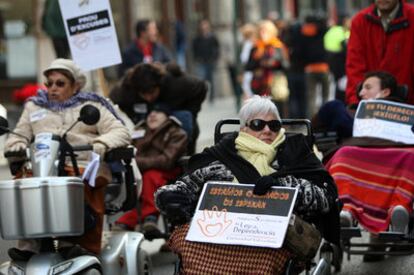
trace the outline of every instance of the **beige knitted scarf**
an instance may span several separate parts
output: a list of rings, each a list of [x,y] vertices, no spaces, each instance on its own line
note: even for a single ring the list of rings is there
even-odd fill
[[[238,154],[252,164],[257,170],[261,176],[268,175],[275,171],[270,165],[276,156],[277,148],[286,138],[285,133],[285,129],[282,128],[275,139],[270,145],[262,141],[251,135],[241,131],[235,141],[236,148],[238,152]]]

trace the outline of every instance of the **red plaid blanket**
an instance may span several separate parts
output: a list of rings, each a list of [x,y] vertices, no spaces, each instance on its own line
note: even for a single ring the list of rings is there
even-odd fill
[[[338,150],[326,165],[326,167],[334,179],[338,187],[339,197],[344,204],[344,209],[350,211],[363,227],[372,233],[376,233],[387,230],[390,222],[390,213],[394,206],[402,205],[411,213],[414,194],[414,172],[413,168],[414,160],[414,148],[365,148],[350,146],[345,146]]]

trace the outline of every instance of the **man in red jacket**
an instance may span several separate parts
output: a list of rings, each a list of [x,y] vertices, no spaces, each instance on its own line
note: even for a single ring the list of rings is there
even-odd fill
[[[403,0],[375,0],[375,4],[359,12],[353,19],[351,29],[351,35],[349,39],[346,66],[346,71],[348,79],[346,91],[346,101],[348,105],[357,104],[358,100],[356,90],[357,85],[362,81],[366,72],[376,70],[380,70],[389,72],[397,78],[397,82],[403,85],[407,85],[409,89],[408,98],[408,103],[414,104],[414,6],[408,4]]]

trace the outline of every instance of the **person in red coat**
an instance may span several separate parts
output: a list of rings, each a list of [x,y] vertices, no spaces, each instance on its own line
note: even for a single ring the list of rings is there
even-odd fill
[[[414,104],[414,5],[408,4],[403,0],[375,0],[374,4],[358,13],[352,20],[351,31],[348,47],[346,66],[346,71],[348,79],[346,91],[346,103],[349,105],[357,104],[359,100],[355,91],[357,86],[363,79],[366,72],[376,70],[385,71],[395,76],[398,82],[402,85],[407,85],[409,89],[408,103]]]

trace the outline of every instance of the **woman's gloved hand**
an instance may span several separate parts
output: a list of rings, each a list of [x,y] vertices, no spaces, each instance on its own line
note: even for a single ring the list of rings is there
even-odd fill
[[[189,195],[183,190],[183,186],[168,186],[165,188],[161,188],[157,190],[154,197],[155,199],[155,203],[160,212],[168,218],[171,223],[175,224],[182,224],[188,222],[191,218],[193,214],[195,206],[192,202]]]
[[[93,152],[94,152],[100,156],[100,157],[102,161],[107,150],[107,146],[102,143],[96,142],[97,143],[93,143]]]
[[[27,146],[24,142],[18,142],[14,144],[11,147],[6,149],[7,152],[17,152],[25,150]]]
[[[314,215],[320,213],[327,213],[330,207],[326,192],[326,190],[318,186],[303,178],[297,178],[293,176],[287,176],[279,179],[279,181],[281,186],[292,187],[298,187],[298,191],[295,208],[299,213],[309,216]]]
[[[253,194],[258,195],[263,195],[267,193],[273,185],[274,186],[280,186],[279,180],[278,179],[271,176],[262,176],[264,177],[260,177],[256,182],[253,190]]]
[[[235,178],[234,177],[230,170],[223,164],[218,161],[216,161],[211,163],[207,166],[200,168],[194,171],[190,174],[189,175],[190,180],[197,184],[199,188],[203,186],[204,183],[211,180],[222,181],[231,181]]]

